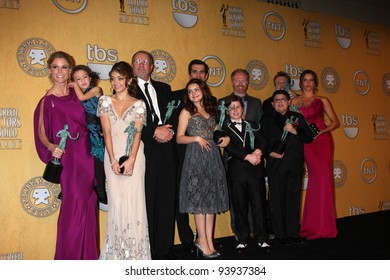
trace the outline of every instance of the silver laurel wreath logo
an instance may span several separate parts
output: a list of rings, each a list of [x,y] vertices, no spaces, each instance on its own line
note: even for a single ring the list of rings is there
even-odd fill
[[[336,160],[334,161],[333,162],[333,169],[334,181],[335,187],[341,187],[345,184],[347,177],[347,171],[346,167],[342,161]]]
[[[385,73],[382,78],[382,86],[384,93],[388,96],[390,96],[390,73]]]
[[[176,74],[176,65],[175,61],[171,55],[165,51],[163,50],[158,50],[160,49],[151,51],[151,53],[154,58],[154,70],[152,74],[152,78],[157,81],[165,82],[166,83],[170,83],[174,78]]]
[[[278,13],[271,11],[264,16],[263,21],[263,29],[265,33],[271,40],[275,40],[276,41],[281,40],[284,36],[286,32],[286,27],[283,19]]]
[[[249,77],[249,84],[252,88],[256,90],[260,90],[264,88],[267,85],[269,77],[267,68],[264,63],[258,60],[252,60],[247,64],[246,69],[248,72],[250,76]]]
[[[55,48],[47,41],[41,38],[34,37],[24,40],[19,46],[16,53],[16,58],[21,69],[28,74],[35,77],[44,77],[49,75],[49,70],[46,62],[50,55],[55,52]]]
[[[332,94],[338,91],[338,90],[340,86],[340,80],[339,76],[337,72],[334,68],[328,67],[327,67],[322,71],[321,76],[321,84],[325,91]]]
[[[48,182],[41,177],[34,177],[25,183],[22,188],[20,194],[20,201],[23,208],[27,213],[38,218],[46,217],[51,215],[55,212],[60,208],[60,200],[58,199],[58,195],[61,191],[60,185]]]
[[[88,0],[69,1],[70,0],[52,0],[53,3],[57,8],[66,13],[73,14],[79,13],[84,10],[88,2]]]

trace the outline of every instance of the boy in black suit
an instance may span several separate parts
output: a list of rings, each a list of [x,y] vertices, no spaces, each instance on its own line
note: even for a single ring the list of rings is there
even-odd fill
[[[266,158],[266,167],[272,207],[272,221],[274,232],[278,241],[283,245],[296,244],[302,244],[303,242],[299,237],[299,225],[300,205],[303,171],[303,164],[304,160],[303,147],[303,143],[308,143],[312,141],[313,137],[303,115],[289,110],[290,102],[290,96],[285,90],[276,90],[272,96],[272,105],[275,110],[268,114],[264,115],[261,121],[261,133],[266,140],[268,149],[263,152]],[[286,146],[284,151],[277,151],[274,146],[282,137],[282,135],[286,136],[284,142]]]
[[[264,165],[262,157],[262,152],[265,148],[265,141],[261,136],[259,132],[259,127],[255,122],[243,120],[244,104],[240,97],[232,95],[226,98],[225,104],[228,109],[228,114],[230,118],[229,122],[225,123],[224,129],[231,140],[229,144],[225,149],[228,155],[227,166],[227,176],[231,197],[235,219],[235,233],[238,240],[237,251],[241,252],[246,249],[250,233],[250,227],[248,219],[248,215],[249,205],[252,211],[253,227],[253,236],[257,244],[262,248],[269,248],[270,246],[265,241],[267,235],[266,231],[265,216],[265,196]]]

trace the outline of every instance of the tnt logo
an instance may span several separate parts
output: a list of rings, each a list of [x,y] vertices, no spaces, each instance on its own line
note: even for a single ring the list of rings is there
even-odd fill
[[[370,184],[374,182],[377,176],[377,167],[376,163],[374,159],[368,157],[363,160],[360,167],[361,178],[365,183]]]
[[[286,27],[283,19],[278,13],[274,12],[269,12],[264,16],[263,21],[263,29],[265,33],[271,40],[275,40],[276,41],[281,40],[284,36],[286,31]]]
[[[365,95],[369,92],[370,88],[370,79],[367,73],[362,70],[357,70],[359,71],[356,71],[353,77],[353,84],[355,89],[357,93],[361,95]]]

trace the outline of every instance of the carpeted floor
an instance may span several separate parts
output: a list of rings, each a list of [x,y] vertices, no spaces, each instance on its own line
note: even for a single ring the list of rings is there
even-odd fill
[[[220,245],[219,251],[221,256],[218,260],[390,260],[390,210],[354,216],[341,218],[337,220],[337,224],[339,233],[336,239],[322,239],[309,241],[305,244],[301,245],[291,245],[287,246],[279,244],[276,240],[270,240],[271,249],[267,251],[258,247],[255,243],[249,243],[247,249],[241,253],[237,253],[235,249],[236,243],[234,237],[228,237],[216,239],[216,243]],[[185,252],[180,245],[174,245],[173,254],[179,259],[187,260],[196,259],[202,259],[202,257],[197,257],[196,253]]]

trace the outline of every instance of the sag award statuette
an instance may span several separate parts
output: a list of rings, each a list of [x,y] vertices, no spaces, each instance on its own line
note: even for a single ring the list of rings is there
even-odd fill
[[[320,132],[320,131],[317,126],[313,123],[308,123],[305,118],[305,120],[306,122],[309,127],[313,137],[317,137]],[[294,112],[303,113],[298,109],[300,108],[292,103],[290,105],[290,110]]]
[[[222,130],[223,123],[224,123],[226,111],[229,109],[225,106],[225,102],[223,99],[218,107],[219,112],[220,110],[220,117],[218,127],[218,129],[214,131],[213,136],[213,140],[217,145],[221,143],[220,137],[224,137],[227,135],[225,131]]]
[[[58,158],[53,158],[55,159],[49,162],[48,162],[45,169],[42,177],[47,181],[53,183],[57,184],[60,183],[60,177],[62,169],[62,166]],[[61,138],[59,145],[58,143],[58,148],[62,150],[65,150],[67,138],[69,138],[73,140],[76,140],[79,136],[79,132],[75,138],[73,138],[70,134],[68,130],[70,125],[66,124],[65,124],[63,129],[59,131],[56,135],[57,137]]]
[[[249,122],[246,125],[245,131],[245,135],[247,133],[249,134],[250,144],[251,149],[253,150],[254,148],[255,137],[254,132],[258,131],[260,128],[260,127],[257,129],[253,129]]]
[[[287,130],[283,130],[283,133],[280,140],[275,141],[272,146],[272,152],[274,152],[281,155],[283,154],[286,148],[286,145],[285,140],[288,134],[288,132]],[[285,124],[289,123],[292,124],[296,123],[298,120],[298,118],[294,118],[294,116],[291,116],[289,120],[288,118],[285,122]]]
[[[164,121],[163,120],[163,124],[166,124],[166,121],[171,117],[173,110],[178,108],[181,102],[179,99],[177,105],[175,105],[175,100],[172,100],[172,101],[168,103],[166,109],[167,109]]]
[[[126,148],[126,152],[125,155],[120,157],[119,161],[119,165],[122,165],[129,157],[131,151],[135,133],[139,132],[138,131],[136,127],[135,129],[135,122],[133,121],[131,121],[129,125],[125,130],[126,131],[123,131],[128,133]],[[124,168],[123,166],[120,170],[120,173],[124,174]]]

